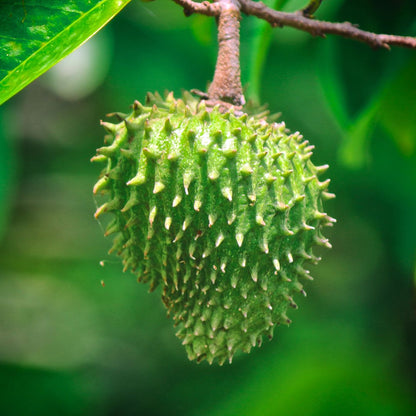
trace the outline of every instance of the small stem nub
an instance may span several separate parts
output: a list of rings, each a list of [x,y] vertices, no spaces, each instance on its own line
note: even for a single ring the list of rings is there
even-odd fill
[[[320,6],[322,2],[322,0],[310,0],[307,6],[302,9],[301,12],[304,16],[308,17],[312,17],[315,12],[317,11]]]
[[[221,8],[218,20],[218,37],[219,49],[215,72],[213,81],[209,88],[208,93],[210,101],[222,101],[237,106],[244,105],[245,101],[242,88],[241,81],[239,48],[240,46],[240,8],[236,0],[217,0]]]

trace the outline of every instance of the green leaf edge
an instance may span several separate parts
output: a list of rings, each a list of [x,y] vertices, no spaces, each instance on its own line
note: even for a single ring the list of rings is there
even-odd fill
[[[247,66],[248,78],[248,86],[247,88],[248,98],[256,103],[260,103],[261,101],[260,97],[261,79],[269,50],[270,48],[273,34],[273,30],[269,23],[264,21],[256,21],[257,30],[251,41],[251,54],[248,60]],[[272,0],[266,1],[263,2],[269,7],[275,10],[281,10],[290,0]]]
[[[6,75],[0,82],[0,105],[1,105],[65,57],[87,41],[103,27],[132,0],[102,0],[60,32]],[[75,36],[76,40],[74,43],[74,37],[68,36],[72,29],[76,31],[77,25],[82,24],[89,29]],[[54,57],[44,64],[40,66],[37,57],[41,56]],[[57,45],[59,45],[60,54],[53,56]],[[44,62],[44,58],[40,62]]]

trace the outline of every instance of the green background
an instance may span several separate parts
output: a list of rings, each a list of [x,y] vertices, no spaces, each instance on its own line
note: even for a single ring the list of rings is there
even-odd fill
[[[301,308],[292,313],[293,325],[277,329],[274,340],[222,367],[189,362],[157,293],[149,294],[146,286],[137,284],[133,275],[123,274],[120,259],[105,255],[111,244],[94,218],[95,203],[91,190],[100,168],[88,162],[105,135],[98,121],[113,111],[127,112],[134,99],[143,100],[147,91],[203,89],[212,77],[216,55],[215,25],[212,19],[200,16],[184,17],[181,8],[169,1],[159,0],[153,3],[132,2],[88,43],[0,107],[0,415],[190,415],[194,416],[354,415],[395,416],[416,414],[416,305],[415,301],[416,213],[416,52],[395,48],[390,52],[330,36],[325,40],[289,29],[274,29],[258,91],[254,74],[260,54],[253,50],[253,37],[265,30],[251,17],[242,18],[242,75],[249,94],[258,94],[273,112],[280,112],[290,130],[299,130],[316,147],[313,162],[330,164],[331,189],[338,197],[326,205],[327,212],[339,221],[329,235],[334,249],[323,253],[324,260],[312,269],[315,281],[307,285],[308,297],[295,299]],[[333,21],[349,20],[376,32],[416,35],[416,5],[414,1],[324,1],[316,16]],[[288,1],[285,10],[294,11],[306,2]]]

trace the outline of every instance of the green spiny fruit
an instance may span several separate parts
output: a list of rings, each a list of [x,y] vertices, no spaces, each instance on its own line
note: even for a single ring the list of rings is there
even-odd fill
[[[136,101],[130,115],[116,114],[122,122],[118,124],[102,123],[108,134],[105,139],[107,146],[98,149],[93,160],[107,162],[93,193],[104,193],[108,200],[96,210],[95,217],[107,212],[114,214],[105,234],[116,234],[111,251],[121,256],[125,270],[130,269],[137,275],[140,282],[149,282],[151,291],[161,285],[163,302],[178,328],[177,336],[183,341],[190,359],[224,362],[240,349],[248,353],[252,346],[260,345],[263,336],[272,337],[275,326],[290,323],[287,313],[288,307],[297,308],[292,296],[298,292],[305,294],[300,279],[312,279],[303,265],[305,261],[318,262],[311,249],[316,245],[330,247],[328,240],[322,236],[321,229],[335,221],[323,211],[322,201],[334,197],[327,190],[329,180],[320,182],[318,177],[328,166],[314,166],[310,160],[313,147],[298,133],[287,135],[284,123],[267,123],[264,118],[229,112],[221,113],[218,108],[206,109],[204,104],[185,93],[183,99],[175,100],[172,94],[165,96],[148,94],[145,107]]]

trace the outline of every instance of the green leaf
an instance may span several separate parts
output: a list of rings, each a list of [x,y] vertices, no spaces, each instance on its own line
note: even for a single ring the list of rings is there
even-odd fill
[[[337,122],[342,129],[347,129],[351,122],[347,107],[345,91],[346,86],[342,81],[339,67],[335,58],[337,45],[334,39],[329,38],[320,45],[320,54],[317,67],[317,72],[324,96],[331,111]]]
[[[377,126],[381,126],[388,135],[394,140],[402,154],[410,156],[416,151],[416,88],[414,84],[414,76],[416,69],[416,58],[411,58],[406,65],[396,72],[393,78],[386,81],[374,95],[367,105],[345,131],[345,137],[339,152],[341,161],[347,166],[354,169],[362,168],[368,162],[370,141]]]
[[[207,16],[201,15],[195,15],[191,22],[191,29],[194,36],[197,41],[202,45],[207,46],[215,44],[216,40],[215,34],[216,30],[213,30],[213,24],[215,24],[214,19]]]
[[[12,198],[15,191],[16,179],[16,158],[14,146],[12,144],[10,138],[12,134],[8,125],[9,113],[1,108],[0,111],[0,186],[0,240],[3,238],[9,218],[12,204]]]
[[[376,97],[363,109],[359,115],[346,131],[344,139],[339,149],[339,156],[342,163],[346,166],[352,169],[359,169],[366,165],[370,158],[369,150],[370,144],[370,140],[374,132],[377,122],[378,113],[380,104],[378,97]]]
[[[266,60],[271,41],[273,30],[269,23],[258,19],[253,19],[251,23],[250,46],[249,56],[247,58],[247,62],[242,62],[242,67],[247,68],[248,76],[248,90],[247,92],[248,98],[257,103],[260,103],[260,89],[263,70]],[[281,10],[288,2],[288,0],[265,0],[263,1],[267,6],[276,10]]]
[[[414,268],[414,285],[416,288],[416,263],[415,261]]]
[[[402,153],[403,154],[409,156],[416,152],[416,86],[414,81],[416,70],[416,58],[413,57],[403,69],[398,74],[387,87],[382,94],[379,117],[381,125],[385,130],[393,139]]]
[[[100,1],[86,0],[73,0],[61,2],[49,0],[10,0],[0,3],[0,105],[10,98],[43,73],[90,38],[130,2],[130,0],[104,0]]]

